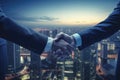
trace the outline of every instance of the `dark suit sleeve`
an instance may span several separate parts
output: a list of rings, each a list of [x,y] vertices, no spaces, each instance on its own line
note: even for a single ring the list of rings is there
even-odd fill
[[[17,24],[17,23],[5,16],[1,16],[0,19],[0,37],[1,37],[7,40],[11,41],[24,47],[39,54],[41,54],[43,51],[46,45],[48,38],[47,36],[40,34],[31,29],[27,27],[23,27]]]
[[[82,46],[79,47],[80,50],[94,43],[99,41],[112,35],[120,29],[120,3],[119,3],[112,13],[106,18],[108,19],[106,19],[95,26],[81,32],[78,34],[81,36],[82,40]]]

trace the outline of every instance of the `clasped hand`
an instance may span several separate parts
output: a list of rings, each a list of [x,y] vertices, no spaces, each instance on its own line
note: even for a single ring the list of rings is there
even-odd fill
[[[55,38],[54,39],[51,52],[50,52],[49,56],[53,55],[52,56],[54,57],[50,57],[48,58],[53,58],[55,60],[64,60],[69,57],[70,57],[70,56],[73,50],[74,52],[75,48],[75,42],[72,36],[70,36],[62,32],[58,34],[57,34]]]

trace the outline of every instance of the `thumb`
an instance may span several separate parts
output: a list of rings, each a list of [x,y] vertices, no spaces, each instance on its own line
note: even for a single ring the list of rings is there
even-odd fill
[[[56,41],[64,40],[65,41],[69,43],[70,45],[72,41],[71,35],[70,37],[68,34],[61,32],[60,33],[56,35],[55,40]]]
[[[58,33],[54,39],[56,42],[60,41],[62,38],[64,40],[65,33],[61,32],[59,33]]]

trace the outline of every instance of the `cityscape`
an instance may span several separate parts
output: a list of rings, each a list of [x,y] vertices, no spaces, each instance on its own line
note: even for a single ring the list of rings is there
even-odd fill
[[[44,60],[47,56],[47,53],[42,53],[41,55],[37,55],[37,54],[24,48],[9,41],[7,41],[7,45],[8,59],[9,63],[8,66],[8,70],[6,75],[6,80],[9,80],[8,77],[12,79],[13,80],[112,80],[113,77],[114,79],[117,59],[117,55],[119,51],[119,45],[118,45],[120,42],[120,35],[119,37],[120,32],[117,32],[117,33],[110,37],[94,44],[80,51],[77,49],[71,53],[71,57],[68,58],[63,61],[57,61],[55,65],[43,66],[47,64]],[[52,27],[48,28],[35,28],[36,31],[43,34],[54,38],[58,32],[64,32],[70,35],[74,33],[79,32],[82,30],[86,29],[87,27],[86,28],[76,27],[60,27],[54,28],[56,27]]]

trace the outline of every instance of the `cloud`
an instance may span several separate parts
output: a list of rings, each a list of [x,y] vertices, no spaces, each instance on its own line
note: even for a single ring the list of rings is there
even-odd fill
[[[31,17],[19,16],[14,17],[16,16],[12,17],[13,19],[21,21],[26,21],[39,22],[52,21],[56,21],[60,18],[49,17],[47,16],[37,17]]]
[[[49,21],[54,21],[60,19],[58,18],[51,17],[45,16],[39,18],[40,20]]]
[[[12,17],[15,19],[21,21],[37,21],[37,18],[29,17]]]

